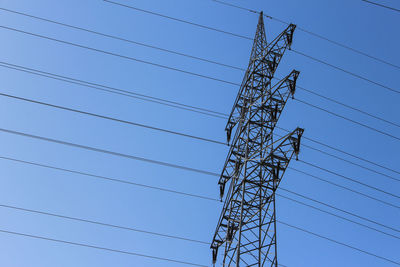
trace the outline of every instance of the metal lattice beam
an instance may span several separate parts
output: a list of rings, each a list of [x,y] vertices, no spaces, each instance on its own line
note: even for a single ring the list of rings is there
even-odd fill
[[[230,183],[229,188],[213,240],[211,246],[213,253],[213,261],[215,265],[219,248],[224,245],[224,251],[223,266],[277,266],[276,229],[275,192],[293,155],[299,153],[300,141],[303,131],[300,127],[278,140],[274,139],[273,130],[284,108],[289,96],[293,96],[299,71],[294,70],[277,84],[272,86],[271,81],[279,63],[286,49],[290,48],[295,26],[290,25],[268,45],[266,39],[262,12],[259,20],[248,67],[235,102],[226,127],[228,142],[230,141],[232,131],[237,128],[222,172],[219,180],[221,200],[224,194],[226,184]]]

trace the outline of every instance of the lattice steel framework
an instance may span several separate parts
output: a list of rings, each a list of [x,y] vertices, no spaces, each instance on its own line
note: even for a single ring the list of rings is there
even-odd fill
[[[216,263],[219,248],[224,244],[223,266],[235,267],[242,266],[278,266],[276,239],[276,231],[275,192],[293,155],[298,155],[303,129],[298,128],[285,136],[277,139],[273,136],[273,130],[289,97],[294,95],[297,79],[299,72],[295,70],[272,87],[271,80],[286,49],[290,49],[295,26],[291,24],[269,44],[267,44],[262,12],[258,24],[248,67],[243,80],[226,126],[228,144],[230,141],[232,132],[236,129],[224,167],[219,180],[221,199],[223,198],[226,184],[230,184],[223,208],[211,246],[213,254],[213,263]]]

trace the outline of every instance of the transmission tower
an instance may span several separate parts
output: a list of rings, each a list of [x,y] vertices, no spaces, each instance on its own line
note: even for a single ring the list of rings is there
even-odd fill
[[[231,267],[246,266],[278,266],[277,252],[275,192],[293,155],[298,156],[303,129],[298,128],[285,136],[277,138],[273,135],[273,130],[289,97],[294,95],[297,79],[299,72],[294,70],[275,85],[271,85],[271,80],[286,49],[290,49],[294,31],[296,26],[291,24],[278,36],[267,45],[263,17],[261,11],[248,67],[241,85],[226,126],[227,138],[229,144],[233,130],[235,132],[225,164],[219,180],[221,201],[228,182],[229,188],[211,245],[214,267],[216,262],[220,247],[223,246],[223,266]]]

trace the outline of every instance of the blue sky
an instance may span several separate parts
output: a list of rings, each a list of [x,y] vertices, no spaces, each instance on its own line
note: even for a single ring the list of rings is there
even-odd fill
[[[32,209],[206,241],[211,241],[222,206],[217,202],[116,183],[0,159],[0,204]],[[230,112],[238,87],[50,41],[1,28],[1,61],[206,108],[225,113]],[[220,173],[228,150],[227,146],[208,143],[15,100],[0,96],[1,128],[43,136]],[[98,0],[82,1],[7,1],[3,0],[0,7],[14,10],[233,65],[246,68],[252,42],[131,10]],[[225,141],[225,120],[104,92],[1,67],[0,72],[2,83],[0,92],[213,139]],[[400,61],[398,28],[399,16],[396,12],[372,6],[357,0],[346,1],[288,0],[280,1],[238,0],[233,3],[261,11],[398,65]],[[0,132],[1,148],[0,156],[29,161],[217,198],[219,194],[216,177],[150,164]],[[0,207],[0,229],[191,262],[210,266],[212,253],[207,245],[194,243],[23,212]],[[294,100],[289,100],[278,125],[291,130],[298,126],[305,128],[305,136],[315,139],[399,171],[399,141],[306,106]],[[300,70],[299,85],[399,124],[399,94],[390,91],[288,51],[279,66],[277,77],[283,77],[293,69]],[[178,266],[178,264],[0,233],[0,262],[2,266]],[[242,80],[243,72],[115,40],[1,11],[1,25],[27,31],[238,83]],[[283,198],[277,198],[277,213],[280,220],[396,261],[400,261],[398,240],[299,205]],[[278,246],[279,262],[289,267],[314,266],[394,266],[387,262],[278,224]],[[258,16],[252,13],[224,6],[209,0],[151,0],[147,1],[119,0],[126,4],[252,37],[255,32]],[[280,186],[328,203],[396,228],[400,228],[399,210],[319,181],[289,169]],[[398,90],[399,69],[377,62],[296,30],[293,48]],[[303,147],[299,158],[399,195],[400,186],[397,182]],[[298,90],[296,97],[400,137],[400,129]],[[290,166],[398,205],[400,200],[342,179],[293,160]],[[286,27],[282,24],[265,18],[267,37],[269,42]],[[355,162],[400,179],[399,175],[361,161]],[[354,159],[306,141],[304,142],[350,160]],[[381,3],[399,7],[395,0],[388,0]],[[399,236],[396,232],[378,228]],[[301,200],[282,191],[282,194]]]

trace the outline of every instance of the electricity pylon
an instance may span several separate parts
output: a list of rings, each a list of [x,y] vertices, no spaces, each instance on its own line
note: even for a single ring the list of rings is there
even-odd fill
[[[224,244],[223,266],[231,267],[248,266],[278,266],[277,251],[275,192],[293,155],[298,156],[303,129],[298,128],[285,136],[277,138],[273,135],[273,130],[289,97],[294,95],[299,72],[295,70],[272,87],[271,80],[286,49],[290,49],[294,31],[296,26],[291,24],[278,36],[267,45],[262,11],[261,12],[250,58],[249,64],[227,123],[226,128],[228,143],[230,142],[232,132],[236,129],[224,167],[219,180],[220,196],[222,201],[226,184],[230,183],[229,188],[211,245],[214,266],[216,262],[219,248]]]

